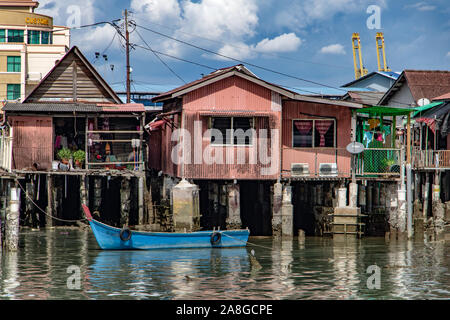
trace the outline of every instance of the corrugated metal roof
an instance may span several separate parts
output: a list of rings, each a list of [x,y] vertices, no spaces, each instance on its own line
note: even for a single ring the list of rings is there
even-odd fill
[[[358,88],[354,87],[348,88],[341,87],[341,88],[319,87],[299,87],[297,88],[291,88],[291,91],[292,90],[299,93],[300,94],[310,96],[342,96],[346,95],[348,91],[374,92],[374,90],[370,88]]]
[[[97,104],[97,106],[101,107],[104,112],[146,112],[145,108],[143,104],[131,103],[129,104]]]
[[[4,111],[15,112],[52,112],[56,113],[61,112],[102,112],[102,107],[100,107],[95,104],[91,104],[61,103],[15,103],[7,102],[5,106],[1,109]]]
[[[449,100],[450,98],[450,92],[447,93],[442,95],[434,98],[432,99],[433,101],[440,100]]]
[[[353,84],[361,81],[374,76],[379,75],[393,79],[393,80],[397,80],[400,75],[400,73],[396,72],[387,72],[373,71],[375,72],[371,72],[364,76],[354,80],[350,82],[343,85],[342,87],[347,87],[353,85]]]
[[[354,102],[361,103],[365,105],[371,105],[369,106],[377,105],[379,101],[383,96],[385,92],[365,92],[362,94],[358,92],[348,91],[348,95]]]
[[[386,104],[390,99],[406,82],[409,89],[416,104],[419,99],[424,98],[430,99],[449,92],[450,88],[450,71],[446,70],[404,70],[400,76],[392,86],[385,94],[379,102],[381,104]]]
[[[268,117],[272,114],[269,112],[262,112],[246,110],[200,110],[198,115],[207,116],[231,116],[240,117],[238,116],[247,117],[247,116],[254,117]]]

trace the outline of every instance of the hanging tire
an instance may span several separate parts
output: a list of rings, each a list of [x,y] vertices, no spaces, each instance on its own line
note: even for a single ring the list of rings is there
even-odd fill
[[[121,230],[119,236],[120,234],[120,239],[123,241],[129,241],[131,238],[132,233],[130,229],[126,227]]]
[[[216,245],[220,243],[221,239],[221,233],[219,232],[213,232],[211,236],[210,241],[212,245]]]

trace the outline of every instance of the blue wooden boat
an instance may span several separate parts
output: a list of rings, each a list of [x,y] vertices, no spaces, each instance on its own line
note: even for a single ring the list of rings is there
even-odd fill
[[[85,214],[100,248],[106,250],[128,250],[139,249],[143,250],[154,249],[183,248],[214,248],[237,247],[242,247],[246,246],[249,235],[249,230],[222,230],[204,231],[180,233],[174,232],[146,232],[130,230],[129,228],[119,228],[113,227],[98,221],[93,218],[88,207],[83,204],[82,206]]]

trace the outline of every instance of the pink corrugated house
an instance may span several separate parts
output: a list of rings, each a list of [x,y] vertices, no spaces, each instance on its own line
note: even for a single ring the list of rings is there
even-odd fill
[[[153,102],[163,102],[163,112],[146,126],[149,133],[149,167],[156,170],[164,182],[161,189],[162,196],[167,195],[171,185],[182,177],[200,186],[200,206],[202,225],[206,227],[227,226],[233,215],[238,215],[240,219],[234,219],[237,225],[250,228],[253,235],[267,235],[273,232],[273,214],[278,208],[276,197],[280,182],[289,185],[296,181],[338,179],[350,178],[350,154],[344,149],[351,141],[352,109],[361,108],[361,104],[307,97],[261,79],[242,65],[217,70],[197,80],[155,97]]]

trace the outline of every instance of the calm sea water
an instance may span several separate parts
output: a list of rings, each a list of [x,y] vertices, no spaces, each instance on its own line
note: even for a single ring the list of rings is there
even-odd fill
[[[235,249],[196,249],[140,251],[100,251],[91,231],[59,230],[46,231],[22,231],[20,239],[20,250],[16,253],[1,253],[0,299],[315,299],[450,299],[450,243],[434,242],[386,242],[381,238],[367,238],[360,240],[343,242],[325,238],[307,238],[303,245],[295,241],[275,241],[270,238],[250,238],[250,242],[259,245]],[[373,264],[380,268],[380,288],[369,289],[366,282],[374,283],[367,270]],[[262,269],[255,271],[248,252],[253,249]],[[79,268],[80,289],[69,289],[67,284],[76,284],[77,268]]]

